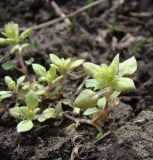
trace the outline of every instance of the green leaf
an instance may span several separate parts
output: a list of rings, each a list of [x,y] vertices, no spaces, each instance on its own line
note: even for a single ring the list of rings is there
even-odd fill
[[[15,45],[12,47],[10,52],[12,53],[10,54],[13,54],[17,51],[19,50],[20,46],[18,43],[17,45]]]
[[[31,35],[32,31],[32,28],[29,28],[27,29],[20,34],[20,41],[22,41]]]
[[[14,23],[15,22],[11,22],[7,24],[6,23],[5,28],[6,36],[9,38],[14,38],[14,39],[19,37],[19,28],[18,24]]]
[[[70,68],[75,68],[81,65],[82,63],[83,65],[84,60],[76,60],[76,61],[72,63]]]
[[[99,82],[95,79],[90,79],[86,80],[86,84],[85,82],[86,88],[91,88],[98,89],[97,86],[98,88]]]
[[[18,107],[14,107],[10,109],[9,112],[12,117],[17,118],[21,115],[20,108]]]
[[[14,63],[12,61],[9,61],[5,62],[3,65],[2,63],[2,68],[5,70],[10,70],[15,68],[16,67]]]
[[[37,64],[32,64],[32,67],[34,71],[38,76],[42,76],[46,77],[47,72],[46,71],[45,67],[41,66],[43,65]]]
[[[19,87],[24,81],[26,77],[24,76],[22,76],[18,78],[17,81],[17,86]]]
[[[59,114],[63,112],[62,106],[61,102],[58,102],[55,108],[55,115],[54,113],[55,117],[59,116]]]
[[[84,69],[86,73],[90,76],[94,78],[94,75],[98,73],[101,69],[102,68],[98,65],[88,62],[87,62],[83,64]]]
[[[26,103],[29,109],[33,110],[38,107],[39,103],[39,99],[35,92],[31,90],[27,95],[26,98]]]
[[[63,99],[61,100],[62,104],[64,104],[70,106],[72,106],[72,103],[70,99]]]
[[[116,66],[117,71],[119,67],[119,54],[117,54],[111,63],[109,67],[111,68],[112,66]]]
[[[57,74],[55,65],[52,65],[48,72],[47,71],[47,76],[48,80],[52,82],[54,80],[57,78]]]
[[[89,108],[82,114],[87,116],[88,115],[90,115],[101,111],[99,110],[101,109],[96,108],[98,107],[92,107],[94,108]]]
[[[31,58],[25,61],[25,62],[27,65],[31,65],[34,61],[34,58],[32,56]]]
[[[0,103],[5,99],[9,98],[10,96],[11,98],[13,94],[12,91],[0,91]]]
[[[8,44],[8,43],[7,39],[3,38],[0,38],[0,45],[4,45]]]
[[[62,75],[58,77],[51,82],[54,84],[60,81],[61,79],[62,81],[63,75]]]
[[[24,132],[30,131],[33,127],[33,122],[30,120],[24,120],[20,122],[17,126],[17,130],[19,133]]]
[[[131,57],[131,58],[119,64],[119,74],[120,76],[129,75],[133,74],[137,69],[137,63],[135,57]]]
[[[38,120],[39,122],[43,122],[48,119],[56,117],[55,116],[55,109],[53,108],[48,108],[44,110],[40,116],[39,114]]]
[[[30,44],[29,43],[25,43],[25,44],[20,45],[19,50],[20,55],[21,54],[23,49],[27,48],[27,46],[28,48]]]
[[[122,78],[116,78],[113,83],[112,86],[114,89],[115,90],[119,92],[121,92],[135,89],[135,87],[134,83],[132,79],[128,78],[120,77]]]
[[[100,98],[97,103],[98,108],[103,109],[106,105],[106,98],[104,97],[102,98]]]
[[[117,98],[121,93],[122,92],[114,91],[111,96],[111,98],[112,100]]]
[[[56,126],[56,127],[61,125],[63,121],[63,119],[62,119],[58,121],[55,121],[53,125]]]
[[[44,110],[42,114],[46,119],[48,119],[54,117],[55,109],[53,108],[48,108]]]
[[[16,85],[16,84],[14,80],[9,76],[5,76],[5,84],[9,87],[7,88],[14,89]]]
[[[52,63],[58,66],[60,66],[62,62],[60,58],[54,54],[50,54],[50,58]]]
[[[87,90],[82,91],[79,95],[74,102],[74,106],[78,108],[84,109],[91,108],[95,106],[96,106],[99,96],[96,94],[97,93],[89,89],[85,89]]]
[[[24,107],[20,107],[20,112],[22,116],[29,119],[33,119],[34,115],[34,112],[32,111],[27,107],[23,106]]]

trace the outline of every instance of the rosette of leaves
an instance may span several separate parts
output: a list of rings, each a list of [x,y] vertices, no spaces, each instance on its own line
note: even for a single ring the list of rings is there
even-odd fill
[[[5,37],[1,37],[0,40],[0,44],[5,45],[11,44],[14,45],[11,51],[11,53],[14,53],[18,48],[18,50],[22,50],[22,49],[27,46],[24,46],[28,44],[20,45],[18,45],[22,42],[28,37],[29,37],[32,32],[32,30],[33,29],[29,28],[24,31],[20,33],[19,26],[19,25],[13,22],[11,22],[5,25],[5,30],[6,31],[2,32],[2,35]]]
[[[107,114],[107,113],[110,108],[114,108],[118,103],[119,102],[118,97],[119,96],[121,92],[127,91],[135,89],[135,86],[133,81],[130,77],[137,69],[137,65],[136,58],[132,57],[125,61],[121,63],[120,64],[119,55],[116,55],[116,56],[113,60],[109,66],[104,64],[100,65],[93,64],[88,62],[83,64],[85,72],[93,79],[88,79],[86,82],[86,87],[89,88],[81,92],[74,102],[74,106],[78,108],[85,109],[84,115],[92,115],[93,121],[97,120],[98,119],[103,119],[102,116]]]
[[[83,65],[84,60],[81,59],[79,60],[74,61],[70,58],[66,59],[62,58],[60,59],[57,55],[53,54],[50,54],[50,58],[51,62],[55,65],[60,74],[64,76],[68,71],[80,66],[82,63]]]

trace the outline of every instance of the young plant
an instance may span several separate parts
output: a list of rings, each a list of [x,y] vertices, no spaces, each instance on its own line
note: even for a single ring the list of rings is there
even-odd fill
[[[8,91],[2,90],[4,91],[0,91],[0,103],[5,99],[12,97],[14,95],[15,95],[19,98],[17,99],[20,99],[20,89],[23,85],[24,87],[25,76],[23,76],[19,77],[15,82],[10,76],[5,76],[5,84],[7,85]]]
[[[5,31],[1,34],[5,37],[1,37],[0,40],[0,44],[3,45],[12,45],[11,51],[11,54],[15,54],[16,55],[17,63],[18,61],[21,67],[21,71],[28,77],[28,73],[26,64],[25,63],[23,58],[22,51],[23,49],[29,46],[29,44],[27,43],[23,43],[24,40],[28,37],[29,37],[32,31],[32,29],[31,28],[27,29],[21,33],[20,34],[19,25],[13,22],[11,22],[5,25]],[[7,62],[2,65],[3,69],[8,70],[15,66],[12,61],[8,61],[10,62]]]
[[[36,116],[36,115],[40,109],[39,106],[39,99],[37,95],[36,95],[34,91],[31,90],[27,95],[26,98],[26,102],[25,104],[27,105],[21,106],[16,106],[10,109],[9,112],[11,115],[12,116],[15,118],[21,119],[22,120],[18,123],[17,127],[17,131],[20,132],[25,132],[31,130],[33,128],[33,124],[32,120],[34,120]]]
[[[83,64],[86,73],[93,79],[86,80],[86,87],[89,88],[81,92],[74,102],[74,106],[85,110],[84,115],[88,115],[91,116],[91,123],[95,126],[99,126],[106,120],[108,116],[109,110],[114,108],[119,102],[118,96],[119,96],[121,92],[127,91],[135,89],[135,86],[133,80],[129,77],[136,71],[137,67],[137,63],[135,58],[133,57],[121,63],[119,63],[119,55],[116,55],[116,56],[108,67],[106,64],[98,65],[88,62]]]
[[[34,125],[33,122],[33,120],[38,120],[39,122],[43,122],[48,119],[53,118],[55,118],[59,116],[59,114],[57,114],[57,111],[59,111],[58,107],[56,105],[56,108],[51,108],[49,107],[44,110],[43,110],[41,114],[39,113],[38,112],[42,111],[41,110],[39,102],[40,100],[36,93],[32,90],[30,90],[26,96],[25,104],[26,105],[22,106],[17,105],[9,110],[10,115],[13,116],[13,117],[22,120],[18,123],[17,127],[17,131],[20,132],[26,132],[32,129]]]

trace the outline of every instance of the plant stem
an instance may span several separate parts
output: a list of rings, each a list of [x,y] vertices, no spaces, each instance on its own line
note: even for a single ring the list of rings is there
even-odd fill
[[[47,97],[49,97],[49,92],[50,94],[52,87],[52,85],[49,81],[48,83],[48,88],[46,92]]]
[[[29,80],[30,80],[29,74],[27,68],[27,67],[24,62],[24,59],[22,53],[18,52],[17,54],[17,58],[22,70],[22,71]]]
[[[66,113],[63,113],[63,117],[64,116],[69,119],[75,122],[76,123],[76,127],[78,127],[80,123],[88,124],[93,126],[97,129],[100,134],[102,134],[102,131],[100,127],[92,122],[91,120],[83,119],[79,119],[72,116]]]

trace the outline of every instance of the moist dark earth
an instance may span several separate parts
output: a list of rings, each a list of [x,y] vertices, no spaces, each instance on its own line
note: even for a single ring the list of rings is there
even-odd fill
[[[8,119],[8,112],[4,112],[0,111],[0,160],[91,160],[153,160],[153,75],[153,38],[153,0],[108,0],[94,7],[90,13],[85,11],[74,17],[71,20],[72,25],[70,26],[63,22],[58,23],[48,27],[35,30],[29,40],[34,46],[24,52],[25,60],[30,57],[34,57],[36,62],[48,67],[50,62],[48,54],[55,53],[61,57],[83,58],[87,61],[99,64],[104,63],[109,63],[116,54],[119,53],[122,61],[134,55],[138,62],[138,69],[133,78],[135,82],[137,89],[134,91],[122,94],[120,98],[121,102],[117,108],[111,113],[108,120],[103,126],[104,132],[111,131],[103,140],[96,141],[96,130],[90,126],[82,125],[75,131],[71,130],[68,126],[73,123],[66,119],[60,127],[53,127],[51,122],[36,126],[35,129],[28,133],[20,134],[16,133],[16,124],[13,119]],[[37,25],[58,18],[48,0],[6,0],[0,2],[0,27],[3,28],[5,23],[12,21],[19,23],[21,27],[28,27]],[[79,94],[77,88],[86,77],[81,67],[68,76],[64,86],[65,86],[64,96],[73,99]],[[56,2],[64,13],[68,14],[77,9],[85,5],[84,1],[78,0],[57,0]],[[9,54],[9,47],[0,47],[0,63],[2,64],[12,58]],[[0,89],[4,88],[4,77],[6,73],[1,67],[0,72]],[[15,78],[19,77],[21,73],[15,72],[7,72],[7,75],[13,76]]]

